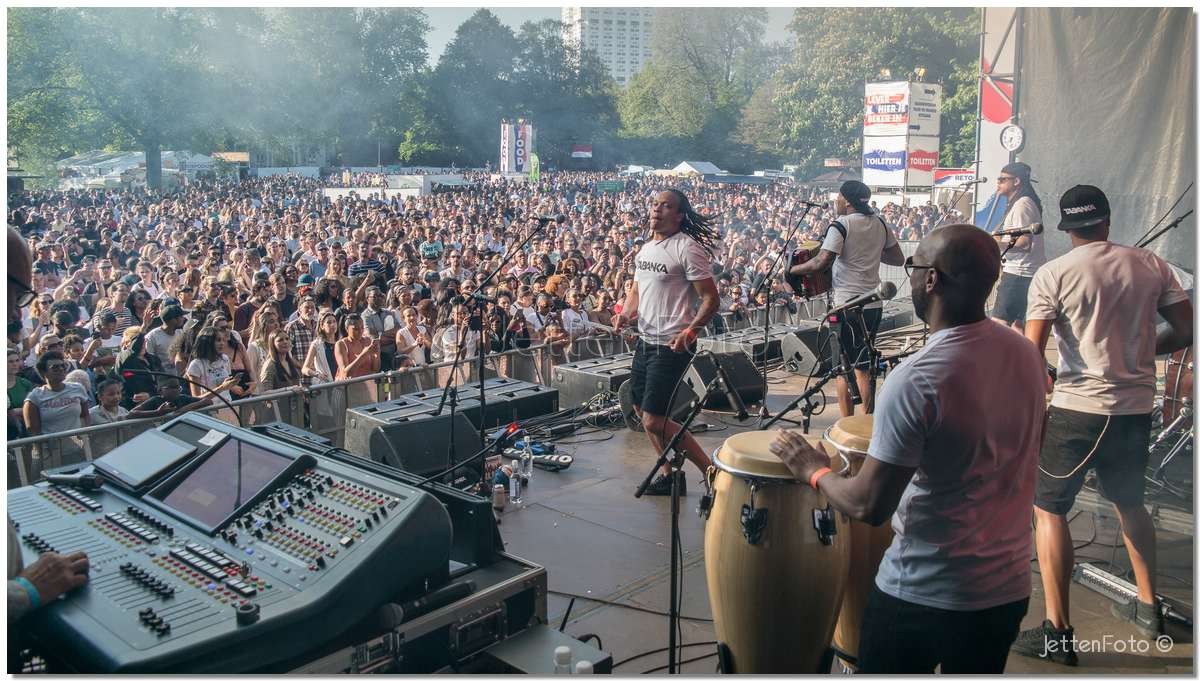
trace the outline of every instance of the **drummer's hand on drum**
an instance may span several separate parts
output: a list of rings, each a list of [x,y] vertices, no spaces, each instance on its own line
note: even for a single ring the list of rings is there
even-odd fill
[[[815,472],[821,468],[829,466],[830,462],[829,457],[822,451],[815,448],[801,435],[792,431],[785,430],[780,432],[777,438],[769,447],[770,451],[780,458],[794,476],[799,480],[808,481]]]

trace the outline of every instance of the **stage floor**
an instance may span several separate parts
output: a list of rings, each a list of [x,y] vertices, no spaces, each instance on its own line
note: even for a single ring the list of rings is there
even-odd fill
[[[572,468],[560,474],[537,470],[520,509],[511,504],[501,516],[500,531],[509,552],[545,566],[549,576],[549,614],[552,626],[560,626],[572,597],[576,597],[565,630],[572,635],[597,634],[623,674],[639,673],[667,665],[666,651],[621,664],[626,659],[667,645],[669,497],[633,498],[633,492],[655,458],[644,434],[623,429],[577,437],[578,444],[561,446],[576,457]],[[1073,583],[1070,599],[1077,638],[1109,643],[1107,652],[1081,652],[1079,667],[1071,668],[1011,654],[1007,670],[1013,673],[1052,674],[1064,673],[1107,674],[1194,673],[1191,633],[1169,629],[1176,641],[1172,649],[1162,653],[1152,643],[1146,653],[1131,652],[1127,642],[1137,629],[1109,614],[1109,599]],[[698,471],[687,464],[688,492],[680,518],[684,565],[682,638],[685,643],[703,644],[714,640],[704,572],[703,523],[695,511],[700,489]],[[1111,547],[1121,539],[1110,513],[1072,512],[1078,560],[1104,565],[1113,560],[1116,572],[1129,568],[1126,552]],[[1189,617],[1192,609],[1193,536],[1159,530],[1160,593],[1184,602]],[[804,378],[780,371],[772,373],[768,407],[773,413],[803,391]],[[743,430],[727,415],[705,412],[696,422],[711,424],[711,430],[696,436],[710,452],[732,433]],[[830,401],[823,414],[814,415],[811,432],[818,434],[838,418],[832,383],[826,389]],[[1043,615],[1040,582],[1035,580],[1026,627],[1039,624]],[[704,674],[715,672],[715,656],[684,664],[685,673]],[[713,653],[713,645],[695,645],[684,649],[684,661]],[[1192,465],[1189,460],[1175,465],[1186,470]]]

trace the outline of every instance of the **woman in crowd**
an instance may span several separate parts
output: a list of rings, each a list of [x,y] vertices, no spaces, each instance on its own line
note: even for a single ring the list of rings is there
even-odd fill
[[[228,319],[222,315],[215,315],[209,319],[217,329],[221,343],[229,361],[230,374],[238,377],[238,384],[230,388],[231,400],[243,399],[254,394],[257,381],[257,375],[251,372],[245,347],[242,342],[240,336],[234,331]]]
[[[335,380],[345,380],[357,378],[379,372],[381,359],[379,341],[365,336],[361,316],[357,313],[349,313],[342,320],[342,338],[336,342],[335,352],[338,368]],[[373,402],[373,385],[368,382],[358,382],[347,386],[346,393],[349,406],[357,406]]]
[[[81,385],[65,382],[68,365],[62,352],[55,350],[40,355],[35,367],[46,384],[33,389],[26,397],[23,408],[23,415],[27,431],[30,436],[54,433],[80,428],[90,424],[88,409],[91,397]],[[65,465],[82,460],[82,445],[76,438],[60,438],[42,456],[50,455],[50,465]]]
[[[336,315],[330,311],[324,311],[318,317],[317,330],[302,367],[304,375],[310,378],[314,390],[323,384],[333,382],[338,371],[338,363],[334,349],[339,337],[339,327]],[[319,432],[332,426],[345,410],[344,392],[336,389],[316,390],[311,399],[311,413],[313,417],[313,428]]]
[[[291,340],[286,331],[279,329],[268,334],[266,343],[268,350],[268,355],[262,366],[261,373],[259,377],[260,391],[265,392],[300,386],[303,373],[301,365],[293,358],[290,351]]]
[[[403,308],[401,313],[402,325],[397,334],[397,355],[402,358],[401,365],[407,367],[420,367],[429,363],[428,353],[431,346],[431,339],[428,327],[420,323],[418,312],[413,306]]]
[[[457,356],[460,365],[455,379],[456,385],[469,381],[471,361],[480,350],[480,332],[467,329],[470,316],[470,310],[463,304],[456,304],[449,308],[450,313],[440,319],[439,327],[434,333],[435,353],[435,361],[439,355],[442,362],[453,362]],[[439,370],[439,384],[443,384],[449,375],[449,367]]]
[[[129,316],[132,320],[131,326],[142,326],[147,320],[147,312],[150,307],[152,298],[150,294],[143,290],[135,290],[130,292],[127,298],[127,307],[129,312]],[[122,328],[119,319],[118,322],[118,333],[123,333],[126,327]]]
[[[157,377],[147,372],[162,371],[161,367],[155,368],[152,364],[153,355],[148,353],[144,335],[139,327],[131,327],[126,332],[127,342],[123,338],[122,349],[118,356],[115,375],[123,381],[121,404],[125,409],[132,409],[135,405],[148,399],[158,393]]]
[[[210,325],[201,329],[197,335],[191,360],[185,370],[185,377],[189,380],[190,392],[194,397],[203,398],[210,394],[204,388],[212,389],[221,384],[232,375],[229,358],[225,352],[225,345],[221,330],[217,325]],[[230,399],[229,390],[220,393],[226,400]]]
[[[257,380],[262,375],[264,366],[269,356],[271,348],[269,338],[277,330],[281,328],[279,317],[274,307],[270,305],[263,305],[252,317],[245,354],[247,372]],[[260,393],[270,389],[263,386],[260,381],[256,393]]]

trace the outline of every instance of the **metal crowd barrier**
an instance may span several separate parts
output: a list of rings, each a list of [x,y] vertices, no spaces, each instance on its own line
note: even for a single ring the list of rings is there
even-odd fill
[[[441,388],[450,375],[454,362],[446,361],[419,367],[399,369],[346,380],[308,386],[299,386],[273,391],[233,402],[237,417],[223,404],[217,403],[199,410],[232,423],[242,422],[246,426],[282,421],[331,439],[339,446],[343,441],[347,408],[384,400],[409,392]],[[9,487],[24,486],[39,479],[43,470],[93,460],[148,429],[156,427],[173,418],[173,414],[163,416],[122,421],[12,440],[7,443]],[[486,377],[498,376],[549,386],[554,364],[575,360],[570,357],[555,358],[546,344],[490,354],[485,358]],[[478,380],[478,363],[464,359],[459,365],[457,385]],[[604,352],[608,346],[598,338],[579,345],[594,352]]]

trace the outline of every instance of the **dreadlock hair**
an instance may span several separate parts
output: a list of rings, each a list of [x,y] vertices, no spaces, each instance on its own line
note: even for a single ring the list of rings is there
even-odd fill
[[[700,244],[711,255],[720,239],[720,233],[714,226],[719,216],[704,215],[696,211],[692,206],[686,194],[678,189],[667,187],[666,191],[676,196],[679,203],[678,210],[682,214],[681,231]]]

